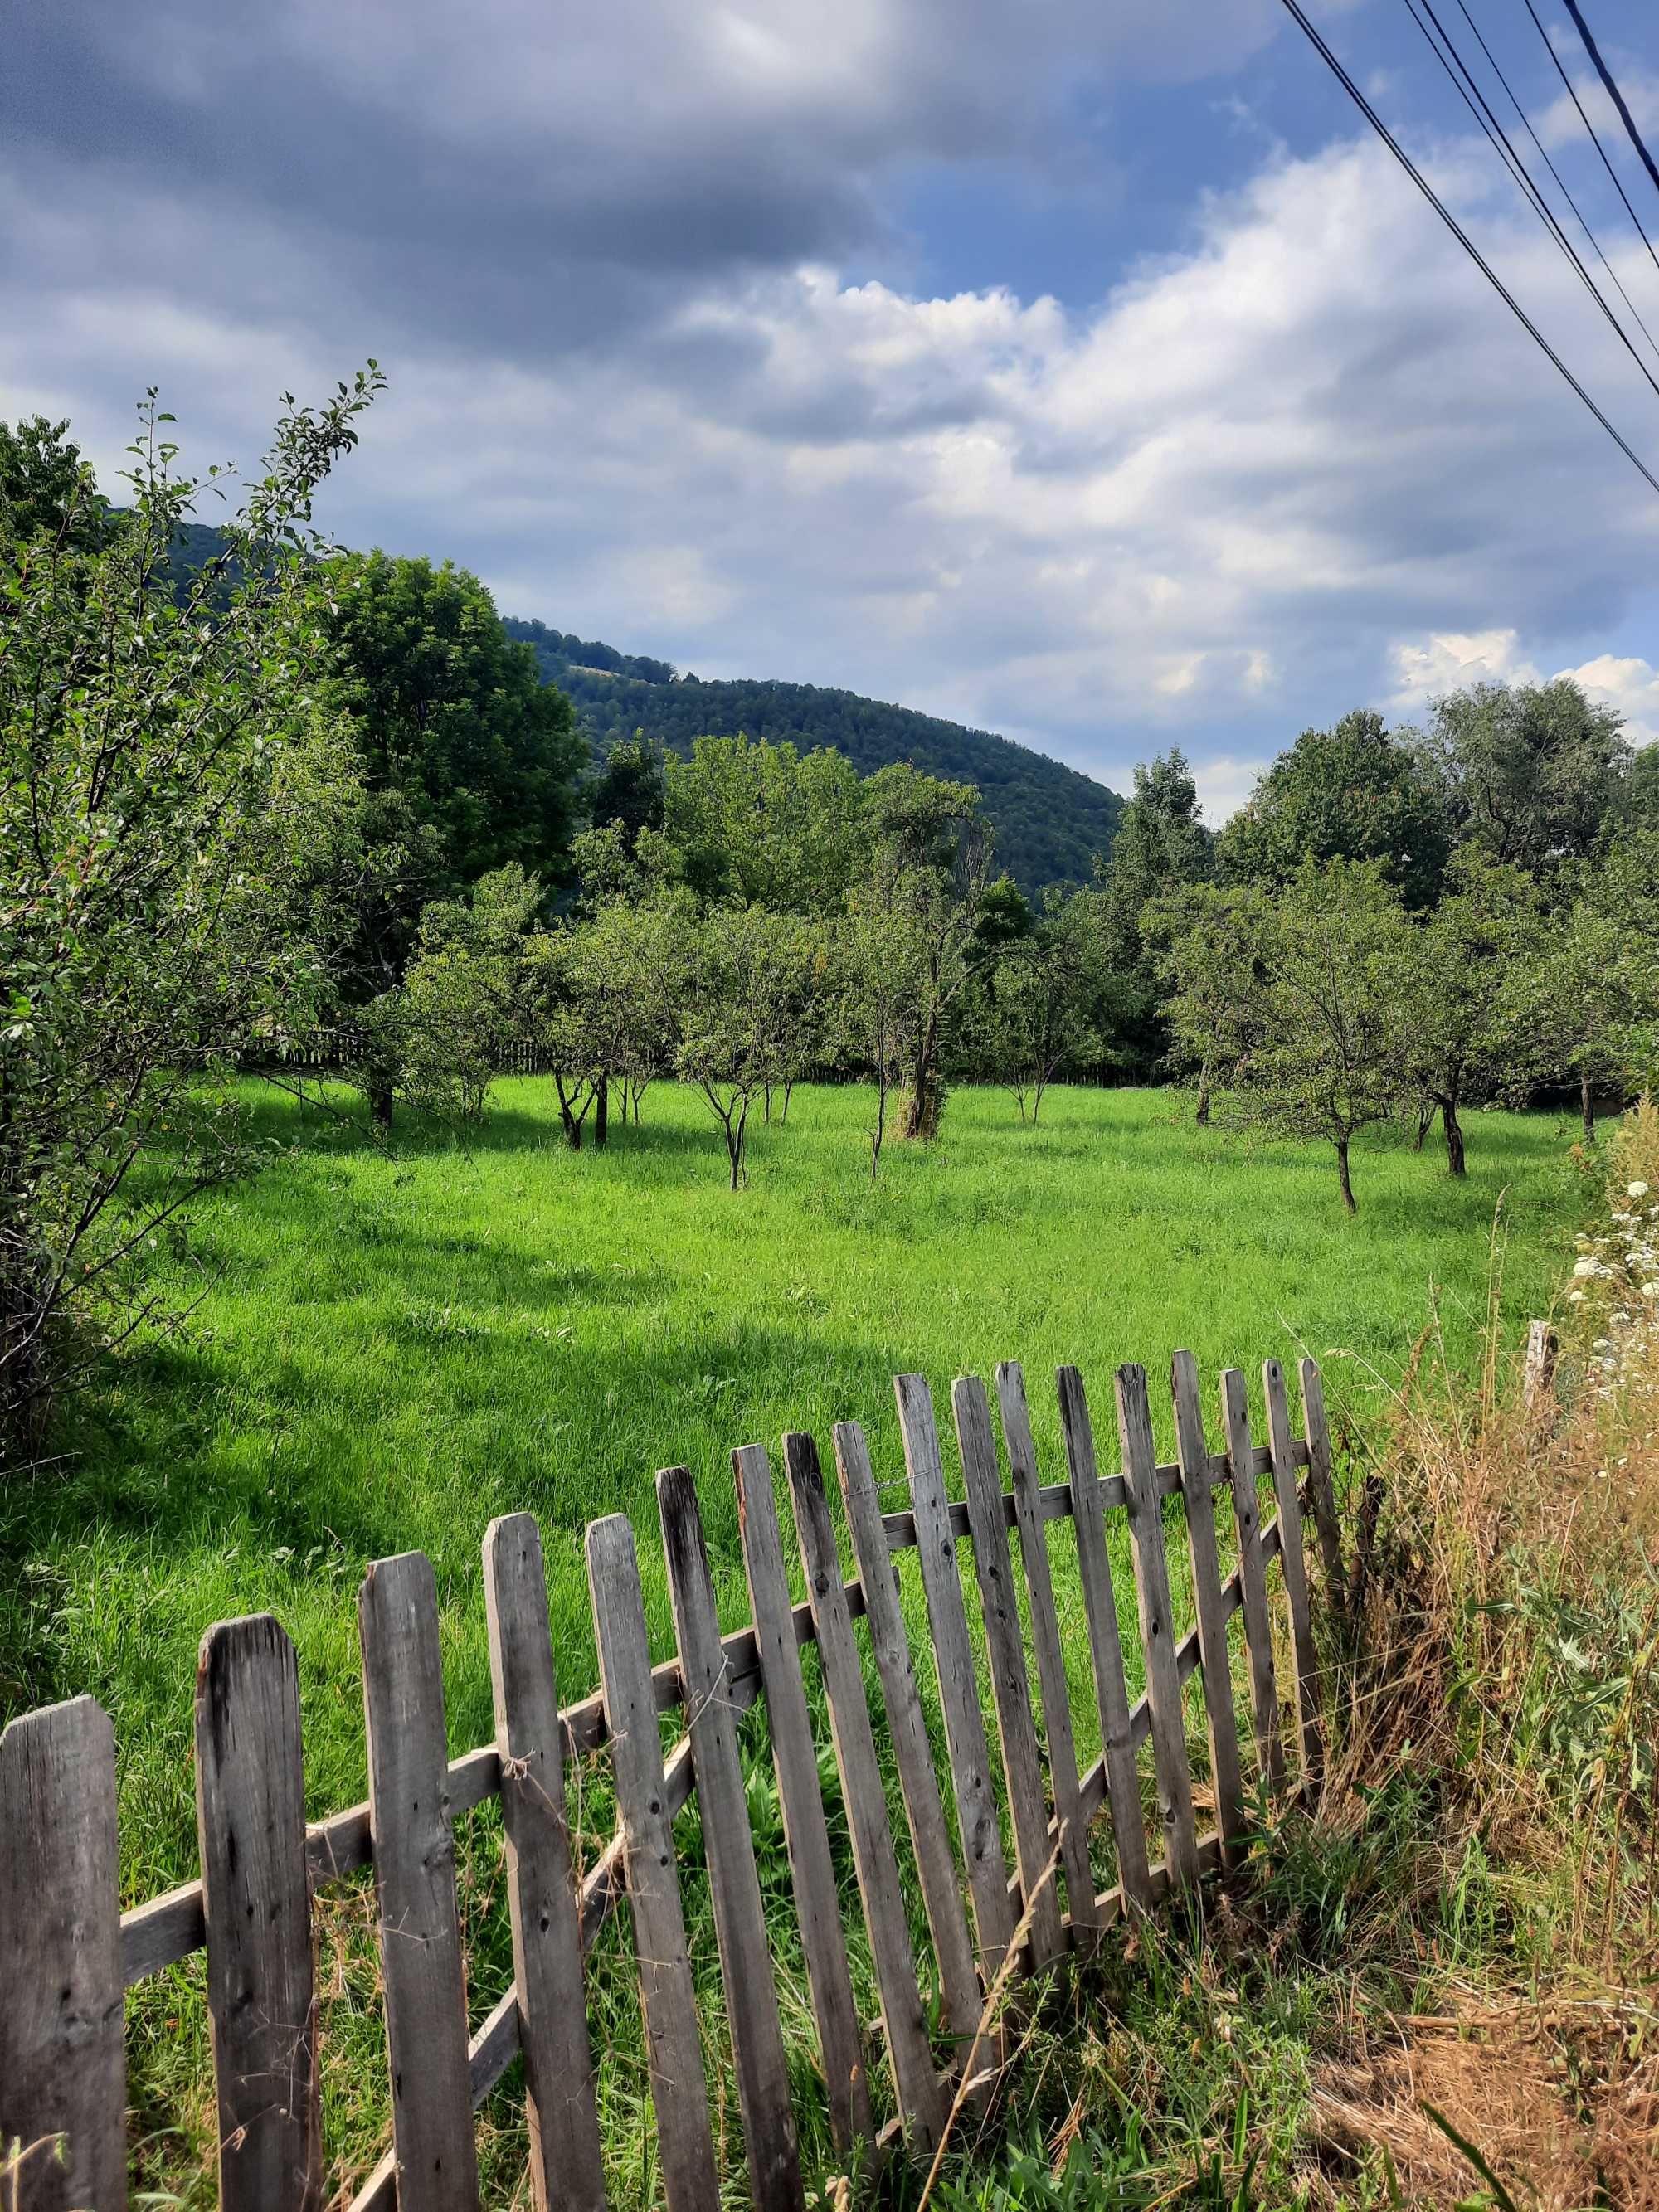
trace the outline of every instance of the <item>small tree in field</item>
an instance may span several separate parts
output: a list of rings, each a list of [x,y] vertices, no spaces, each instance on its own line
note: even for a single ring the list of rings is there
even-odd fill
[[[1361,1127],[1397,1115],[1407,1089],[1404,997],[1410,970],[1409,927],[1398,896],[1382,879],[1379,865],[1335,861],[1319,870],[1310,866],[1275,900],[1257,892],[1238,894],[1227,927],[1172,947],[1168,970],[1175,987],[1166,1010],[1183,1054],[1195,1065],[1214,1048],[1216,1007],[1229,1008],[1227,1045],[1238,1052],[1217,1099],[1217,1117],[1232,1127],[1328,1140],[1334,1150],[1344,1206],[1357,1211],[1351,1176],[1351,1140]]]
[[[1011,940],[982,979],[975,1047],[1015,1097],[1021,1120],[1036,1125],[1045,1092],[1063,1066],[1089,1060],[1102,1052],[1111,1018],[1123,1002],[1123,980],[1115,970],[1103,902],[1098,893],[1085,891],[1068,896],[1051,890],[1040,917]]]
[[[422,916],[419,948],[389,1014],[401,1046],[402,1087],[416,1104],[469,1122],[483,1117],[490,1087],[526,1034],[531,926],[543,896],[539,884],[514,863],[479,878],[468,902],[443,900],[430,903]]]
[[[913,1020],[925,992],[925,953],[904,899],[892,896],[880,867],[848,894],[847,911],[835,934],[830,1033],[838,1059],[871,1078],[876,1091],[873,1121],[869,1127],[871,1178],[875,1180],[887,1131],[890,1101],[910,1062]],[[898,864],[890,855],[885,865],[895,869]]]
[[[744,1180],[747,1125],[754,1099],[781,1079],[797,1053],[802,975],[813,963],[812,935],[799,918],[755,906],[714,908],[697,924],[691,945],[688,993],[679,1017],[676,1064],[681,1076],[697,1086],[723,1129],[733,1191]]]
[[[279,1050],[286,1035],[313,1024],[331,993],[338,920],[320,890],[341,872],[334,842],[350,840],[361,791],[349,733],[319,704],[318,675],[327,668],[325,579],[312,556],[311,501],[381,381],[372,366],[318,410],[287,404],[264,475],[247,487],[219,557],[178,591],[168,556],[207,480],[183,477],[152,393],[130,454],[127,516],[111,525],[86,471],[69,469],[58,507],[9,498],[0,525],[0,1425],[27,1450],[78,1316],[94,1346],[118,1340],[159,1309],[144,1262],[157,1236],[205,1185],[252,1162],[234,1097],[222,1082],[244,1052]]]
[[[1512,976],[1536,963],[1544,930],[1534,886],[1526,872],[1493,861],[1480,847],[1469,846],[1454,854],[1447,877],[1448,894],[1412,933],[1405,1037],[1407,1073],[1424,1102],[1419,1132],[1440,1111],[1449,1175],[1461,1178],[1467,1171],[1461,1109],[1472,1088],[1489,1095],[1510,1079],[1510,1040],[1501,1009]]]

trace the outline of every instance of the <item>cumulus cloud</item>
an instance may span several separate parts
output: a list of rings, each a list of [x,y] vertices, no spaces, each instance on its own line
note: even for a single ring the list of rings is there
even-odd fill
[[[1134,759],[1181,742],[1218,820],[1295,730],[1367,699],[1416,698],[1607,630],[1651,564],[1659,514],[1376,148],[1342,142],[1301,159],[1274,150],[1242,185],[1204,202],[1186,239],[1083,307],[994,288],[931,298],[910,283],[879,186],[894,165],[924,158],[1043,165],[1066,157],[1056,103],[1108,71],[1166,80],[1251,51],[1277,20],[1272,0],[1103,9],[882,0],[670,9],[644,0],[558,18],[502,0],[467,11],[291,4],[234,21],[179,0],[143,15],[96,0],[33,24],[20,76],[40,94],[0,218],[0,405],[71,411],[101,466],[113,465],[133,394],[159,380],[206,459],[248,449],[278,387],[313,392],[373,351],[393,386],[329,498],[328,521],[348,541],[452,555],[481,571],[504,606],[697,668],[838,683],[1007,732],[1124,783]],[[1516,228],[1486,169],[1455,143],[1435,152],[1441,184],[1594,381],[1618,380],[1547,241]],[[1609,663],[1604,680],[1639,698],[1638,664]]]

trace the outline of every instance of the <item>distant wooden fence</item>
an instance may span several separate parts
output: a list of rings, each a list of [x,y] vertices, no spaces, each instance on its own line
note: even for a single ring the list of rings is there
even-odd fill
[[[720,1636],[696,1490],[683,1467],[659,1475],[658,1500],[678,1656],[652,1667],[632,1528],[620,1515],[590,1525],[586,1543],[601,1689],[560,1711],[538,1524],[522,1512],[491,1522],[483,1547],[496,1741],[448,1759],[434,1570],[416,1552],[373,1565],[359,1594],[370,1793],[368,1803],[307,1826],[295,1651],[269,1614],[221,1623],[203,1639],[194,1710],[201,1879],[120,1913],[112,1722],[87,1696],[15,1719],[0,1739],[0,2145],[23,2148],[4,2186],[15,2212],[112,2211],[127,2195],[123,1990],[204,1947],[226,2212],[313,2212],[323,2198],[312,1896],[374,1863],[393,2140],[351,2211],[469,2212],[478,2203],[473,2112],[522,2051],[535,2205],[602,2206],[605,2197],[584,1998],[585,1954],[622,1899],[630,1904],[662,2177],[671,2212],[715,2212],[719,2187],[672,1823],[696,1794],[752,2199],[762,2212],[804,2204],[796,2126],[736,1732],[738,1716],[763,1698],[833,2140],[848,2160],[899,2138],[922,2154],[939,2143],[951,2100],[998,2057],[994,2001],[1012,1965],[1036,1972],[1239,1853],[1249,1826],[1228,1632],[1239,1617],[1251,1765],[1271,1792],[1298,1789],[1320,1761],[1318,1698],[1297,1470],[1304,1469],[1333,1589],[1341,1571],[1319,1370],[1302,1363],[1303,1437],[1294,1439],[1279,1363],[1264,1367],[1267,1444],[1252,1443],[1243,1375],[1220,1376],[1220,1452],[1211,1451],[1190,1354],[1172,1367],[1178,1462],[1156,1466],[1145,1370],[1126,1365],[1115,1378],[1121,1472],[1101,1475],[1080,1375],[1057,1376],[1068,1480],[1041,1484],[1019,1366],[995,1376],[1010,1491],[1004,1492],[988,1390],[971,1376],[951,1392],[966,1500],[949,1502],[927,1384],[896,1378],[909,1505],[884,1512],[860,1427],[836,1427],[835,1457],[859,1578],[846,1582],[814,1439],[787,1435],[782,1453],[808,1596],[793,1604],[767,1453],[752,1445],[732,1455],[752,1626]],[[502,1805],[515,1980],[470,2040],[453,1822],[496,1795]],[[851,1982],[800,1647],[814,1641],[880,1998],[893,2118],[880,2127]],[[1073,1519],[1103,1755],[1079,1773],[1046,1528]],[[945,2016],[935,2028],[925,2012],[854,1620],[866,1622]],[[568,1765],[609,1746],[617,1832],[592,1865],[574,1864],[563,1792]],[[920,1560],[957,1844],[953,1847],[893,1562],[912,1548]],[[1109,1555],[1107,1515],[1122,1512],[1133,1562],[1146,1695],[1129,1704]],[[1181,1697],[1194,1672],[1202,1679],[1215,1832],[1200,1834]],[[1164,1500],[1183,1501],[1196,1620],[1182,1632],[1172,1618]],[[970,1545],[1001,1759],[994,1780],[957,1545]],[[1103,1815],[1116,1844],[1117,1883],[1097,1894],[1086,1838]],[[1281,1727],[1273,1614],[1294,1670],[1290,1758]],[[1150,1850],[1135,1753],[1151,1738],[1158,1819]],[[1037,1684],[1034,1705],[1009,1536],[1017,1533]],[[658,1713],[678,1706],[687,1730],[664,1759]],[[1222,1574],[1217,1500],[1237,1565]],[[1263,1526],[1257,1496],[1266,1474],[1276,1510]]]

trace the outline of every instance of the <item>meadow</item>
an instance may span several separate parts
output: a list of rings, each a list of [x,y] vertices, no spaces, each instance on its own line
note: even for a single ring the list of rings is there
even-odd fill
[[[659,1084],[605,1151],[566,1149],[548,1082],[502,1082],[487,1123],[465,1140],[412,1120],[386,1152],[340,1118],[249,1086],[266,1171],[203,1204],[191,1246],[155,1254],[185,1324],[106,1361],[62,1423],[55,1458],[0,1504],[0,1704],[8,1711],[88,1690],[114,1715],[120,1762],[124,1884],[134,1900],[195,1873],[191,1693],[198,1638],[212,1620],[270,1607],[298,1645],[313,1818],[360,1798],[366,1782],[354,1595],[369,1559],[418,1547],[438,1573],[452,1751],[493,1735],[478,1547],[492,1515],[527,1507],[541,1518],[562,1695],[584,1696],[596,1681],[581,1536],[590,1518],[623,1510],[635,1519],[656,1652],[672,1649],[652,1481],[658,1466],[683,1461],[699,1480],[725,1626],[747,1619],[728,1454],[735,1444],[854,1417],[866,1424],[878,1480],[903,1492],[890,1376],[918,1369],[932,1381],[951,1471],[948,1383],[1012,1356],[1025,1364],[1038,1449],[1049,1480],[1064,1476],[1051,1377],[1060,1362],[1083,1367],[1109,1460],[1112,1367],[1133,1358],[1149,1369],[1161,1454],[1173,1453],[1164,1374],[1177,1346],[1194,1350],[1210,1406],[1221,1366],[1243,1367],[1258,1417],[1261,1360],[1318,1355],[1338,1428],[1370,1419],[1433,1316],[1453,1364],[1478,1364],[1500,1262],[1506,1334],[1548,1307],[1584,1194],[1565,1125],[1550,1115],[1476,1116],[1467,1182],[1451,1182],[1437,1154],[1375,1139],[1356,1157],[1360,1215],[1344,1217],[1328,1149],[1239,1146],[1193,1126],[1190,1100],[1172,1091],[1054,1090],[1030,1127],[1002,1091],[958,1091],[935,1146],[890,1146],[870,1182],[862,1090],[798,1088],[787,1121],[755,1129],[748,1186],[732,1194],[717,1127],[696,1093]],[[199,1956],[133,1992],[128,2023],[137,2185],[168,2200],[211,2203],[214,2136]],[[350,2192],[385,2144],[387,2115],[369,1883],[362,1876],[321,1906],[323,2085],[331,2190]],[[625,1935],[603,1936],[589,1994],[613,2202],[648,2204],[659,2195]],[[828,2155],[811,2084],[813,2042],[770,1771],[757,1716],[747,1730],[750,1799],[810,2166]],[[509,1979],[497,1813],[484,1808],[459,1837],[474,2021]],[[1289,1975],[1265,1984],[1253,2027],[1255,2099],[1283,2076],[1275,2157],[1295,2142],[1316,1984]],[[1205,2143],[1229,2110],[1231,2059],[1145,2088],[1161,2128]],[[1097,1749],[1071,1529],[1056,1523],[1052,1545],[1082,1754]],[[522,2112],[507,2088],[491,2100],[479,2141],[487,2202],[514,2201],[525,2170]],[[1187,1968],[1145,1953],[1121,1998],[1133,2017],[1182,2019]],[[573,1783],[580,1850],[591,1859],[612,1822],[603,1758]],[[687,1885],[694,1960],[713,2023],[720,1999],[706,1886]],[[831,1807],[860,2001],[878,2003],[845,1842]],[[1133,1581],[1120,1560],[1117,1594],[1137,1689]],[[1188,1617],[1182,1544],[1170,1553],[1177,1616]],[[676,1832],[688,1867],[699,1853],[695,1808]],[[1201,1765],[1204,1721],[1189,1684],[1188,1739]],[[1059,2023],[1054,2050],[1099,2049]],[[925,1636],[913,1560],[902,1593]],[[1142,2173],[1139,2136],[1110,2150]]]
[[[1196,1352],[1210,1406],[1221,1366],[1245,1369],[1256,1413],[1261,1359],[1318,1355],[1334,1413],[1364,1418],[1436,1310],[1455,1361],[1474,1358],[1488,1310],[1495,1221],[1502,1220],[1507,1327],[1546,1309],[1581,1194],[1563,1123],[1548,1115],[1474,1116],[1467,1183],[1451,1182],[1437,1154],[1376,1139],[1357,1158],[1359,1217],[1342,1217],[1328,1147],[1241,1146],[1197,1127],[1177,1092],[1054,1090],[1037,1127],[1022,1127],[1005,1092],[958,1091],[935,1147],[890,1146],[870,1182],[861,1089],[798,1088],[787,1121],[755,1128],[748,1187],[728,1191],[717,1127],[695,1093],[659,1084],[605,1151],[564,1147],[548,1082],[501,1083],[487,1123],[466,1139],[410,1121],[387,1155],[343,1122],[267,1090],[250,1096],[271,1165],[202,1206],[191,1258],[157,1254],[190,1317],[179,1334],[112,1359],[64,1426],[54,1462],[4,1498],[0,1698],[7,1711],[90,1690],[113,1712],[122,1756],[127,1881],[141,1895],[194,1871],[189,1705],[198,1636],[213,1620],[270,1607],[300,1648],[313,1814],[353,1802],[365,1785],[354,1595],[368,1559],[416,1547],[433,1558],[445,1613],[450,1735],[458,1750],[491,1734],[478,1546],[492,1515],[527,1508],[543,1522],[562,1689],[575,1698],[595,1681],[581,1536],[590,1518],[622,1510],[635,1517],[657,1649],[672,1644],[655,1531],[654,1469],[684,1462],[700,1480],[725,1623],[747,1618],[728,1457],[735,1444],[863,1420],[880,1479],[902,1479],[890,1376],[925,1372],[947,1429],[951,1378],[1021,1359],[1048,1479],[1063,1477],[1051,1373],[1063,1361],[1081,1366],[1109,1432],[1112,1367],[1127,1358],[1147,1366],[1164,1456],[1173,1450],[1163,1376],[1177,1346]]]

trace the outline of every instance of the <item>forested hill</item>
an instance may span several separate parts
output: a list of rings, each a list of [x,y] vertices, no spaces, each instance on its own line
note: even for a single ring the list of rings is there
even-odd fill
[[[758,679],[707,681],[677,675],[667,663],[558,632],[538,622],[506,617],[507,634],[532,646],[544,677],[570,696],[596,752],[638,729],[683,756],[699,735],[737,735],[838,749],[866,775],[896,760],[907,760],[926,773],[978,786],[996,834],[996,859],[1030,891],[1059,881],[1087,882],[1095,855],[1109,848],[1123,801],[1108,787],[1070,768],[1006,738],[837,689]]]

